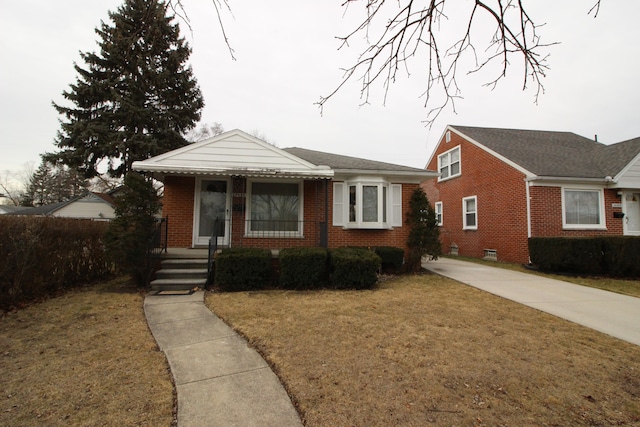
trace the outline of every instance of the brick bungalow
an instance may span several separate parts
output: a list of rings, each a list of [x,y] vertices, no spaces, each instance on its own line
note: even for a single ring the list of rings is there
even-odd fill
[[[559,236],[640,235],[640,137],[608,146],[569,132],[481,128],[462,126],[447,126],[427,165],[427,169],[439,170],[440,176],[435,180],[425,181],[422,185],[436,210],[441,228],[441,238],[445,251],[471,257],[495,259],[526,264],[529,260],[528,237]]]
[[[410,195],[424,180],[436,177],[437,173],[433,171],[297,148],[280,149],[242,131],[234,130],[134,164],[134,170],[152,174],[164,182],[163,216],[168,218],[168,246],[178,248],[205,247],[213,237],[219,247],[241,246],[274,249],[296,246],[393,246],[405,248],[409,230],[405,223]]]

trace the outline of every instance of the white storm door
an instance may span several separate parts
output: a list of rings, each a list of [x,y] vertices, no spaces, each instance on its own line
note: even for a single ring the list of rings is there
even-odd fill
[[[640,235],[640,193],[625,193],[623,197],[625,198],[625,216],[623,220],[625,224],[624,230],[626,235]]]
[[[218,245],[229,245],[230,218],[229,212],[230,194],[228,190],[230,183],[226,180],[217,180],[199,179],[196,186],[196,197],[194,221],[194,245],[208,245],[209,241],[215,233]]]

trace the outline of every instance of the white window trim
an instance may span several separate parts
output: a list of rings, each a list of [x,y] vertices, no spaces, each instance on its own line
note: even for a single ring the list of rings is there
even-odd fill
[[[443,225],[443,201],[438,201],[440,202],[436,202],[434,206],[436,215],[437,223],[438,227]]]
[[[438,177],[438,182],[445,181],[457,177],[461,175],[462,167],[461,163],[462,159],[460,148],[460,145],[459,145],[447,151],[440,154],[437,158],[438,168],[439,173],[441,169],[441,161],[444,156],[448,156],[449,160],[449,163],[447,167],[449,171],[449,175],[444,178],[441,176]],[[450,163],[451,153],[456,150],[458,150],[458,165],[459,163],[458,172],[454,175],[451,174],[451,161]]]
[[[333,221],[333,226],[341,226],[346,229],[389,229],[402,226],[402,184],[392,184],[382,179],[378,180],[355,180],[340,182],[334,182]],[[366,222],[362,220],[362,201],[363,193],[362,189],[366,186],[376,186],[378,189],[378,221],[372,222]],[[350,217],[349,213],[350,209],[350,186],[356,186],[356,213],[355,221],[350,221]],[[383,202],[383,188],[386,188],[386,207]],[[383,221],[385,209],[386,211],[386,221]]]
[[[304,237],[304,181],[302,180],[253,179],[248,179],[247,182],[246,205],[245,222],[245,237],[262,238],[281,238]],[[294,184],[298,184],[298,195],[299,199],[298,214],[298,231],[275,231],[271,232],[267,231],[254,231],[250,230],[252,207],[252,183],[271,183]]]
[[[478,205],[477,196],[472,196],[462,198],[462,212],[463,226],[463,230],[478,230]],[[475,225],[469,226],[467,224],[467,213],[466,206],[466,200],[475,200]]]
[[[606,230],[606,216],[604,196],[604,192],[602,188],[574,187],[561,187],[562,218],[563,229],[572,230]],[[568,224],[566,221],[566,199],[565,192],[568,191],[573,191],[594,192],[598,193],[599,212],[600,224]]]

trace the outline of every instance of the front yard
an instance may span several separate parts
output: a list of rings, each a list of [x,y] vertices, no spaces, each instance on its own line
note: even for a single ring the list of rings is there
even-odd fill
[[[374,291],[273,291],[206,294],[209,307],[241,333],[265,356],[283,381],[308,426],[469,425],[640,425],[640,348],[605,335],[435,275],[425,274],[385,280]],[[0,369],[3,374],[0,398],[0,425],[137,425],[168,426],[175,422],[173,388],[168,367],[148,330],[142,309],[142,296],[122,279],[70,292],[0,318]]]
[[[248,339],[267,359],[281,378],[298,408],[307,426],[472,425],[638,425],[640,421],[640,348],[605,335],[435,275],[424,274],[385,281],[375,291],[279,291],[208,294],[206,300],[209,307]]]
[[[2,377],[0,384],[0,426],[96,426],[100,425],[117,426],[145,425],[150,426],[170,426],[173,421],[173,386],[167,362],[150,334],[142,309],[143,296],[123,278],[110,282],[73,291],[0,318],[0,370]]]

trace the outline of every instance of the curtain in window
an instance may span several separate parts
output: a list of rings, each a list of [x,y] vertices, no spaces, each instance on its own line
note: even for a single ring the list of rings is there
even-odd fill
[[[299,192],[297,183],[253,183],[251,190],[251,231],[298,231],[299,221]]]
[[[566,215],[565,220],[566,224],[596,225],[600,223],[599,192],[595,191],[571,191],[567,190],[565,193],[565,207]]]
[[[363,213],[362,211],[363,219],[362,217],[363,222],[378,222],[378,186],[368,186],[364,185],[363,188]]]

